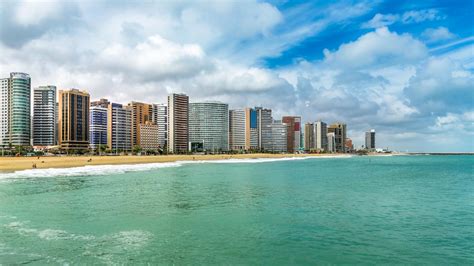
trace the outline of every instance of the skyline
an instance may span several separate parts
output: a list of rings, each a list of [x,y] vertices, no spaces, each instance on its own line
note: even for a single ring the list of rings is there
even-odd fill
[[[230,109],[255,106],[271,108],[277,118],[286,115],[301,115],[304,121],[343,121],[350,124],[348,133],[358,147],[364,142],[365,132],[374,127],[377,131],[377,142],[392,149],[403,151],[474,151],[473,137],[474,127],[473,95],[474,37],[466,22],[473,21],[468,16],[473,3],[425,2],[420,5],[404,2],[359,2],[351,4],[345,1],[319,5],[311,3],[296,4],[281,1],[265,2],[189,2],[129,3],[55,2],[15,3],[6,1],[0,4],[1,20],[0,69],[3,76],[15,71],[30,73],[33,87],[55,84],[59,89],[76,88],[88,90],[92,100],[106,98],[114,102],[126,103],[133,100],[154,103],[163,103],[170,92],[185,92],[193,101],[216,100],[228,103]]]

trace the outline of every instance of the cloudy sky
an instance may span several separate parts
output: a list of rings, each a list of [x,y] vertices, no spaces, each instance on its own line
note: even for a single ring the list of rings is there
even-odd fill
[[[74,87],[88,90],[93,100],[104,97],[123,104],[133,100],[157,103],[164,102],[169,92],[184,92],[190,95],[191,101],[216,100],[228,102],[231,108],[257,105],[272,108],[276,119],[284,115],[301,115],[304,122],[319,119],[329,122],[345,121],[356,146],[362,145],[364,131],[374,127],[377,132],[377,145],[401,151],[474,151],[474,1],[308,1],[178,1],[72,1],[15,1],[1,0],[0,5],[0,76],[5,77],[15,70],[31,74],[33,86],[52,84],[61,89]]]

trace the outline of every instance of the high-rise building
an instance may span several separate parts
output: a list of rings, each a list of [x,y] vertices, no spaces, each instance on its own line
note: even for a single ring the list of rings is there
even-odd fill
[[[259,150],[258,144],[259,136],[258,127],[258,123],[257,110],[250,108],[244,108],[246,109],[230,110],[229,113],[229,142],[231,150]]]
[[[173,93],[168,96],[168,145],[167,145],[169,153],[184,153],[188,152],[189,132],[188,128],[189,124],[189,97],[184,94],[177,94]]]
[[[286,116],[282,117],[282,122],[288,125],[287,140],[287,148],[289,153],[293,153],[299,150],[301,142],[301,117],[297,116]]]
[[[229,110],[229,146],[231,150],[246,150],[246,136],[245,109],[240,109],[238,110]]]
[[[365,135],[365,145],[366,149],[372,150],[376,148],[375,145],[375,131],[374,129],[370,129],[372,130],[366,132]]]
[[[8,146],[9,142],[9,136],[8,132],[9,126],[9,78],[2,78],[4,79],[0,79],[0,146],[4,147]]]
[[[144,151],[148,151],[152,150],[156,151],[160,148],[159,137],[159,126],[151,121],[148,121],[143,124],[140,124],[140,139],[141,143],[140,146]]]
[[[107,145],[107,137],[108,129],[107,131],[108,120],[107,118],[108,110],[106,107],[102,107],[98,105],[90,107],[89,123],[89,127],[90,147],[95,150],[99,149],[101,145]]]
[[[227,151],[229,148],[229,115],[228,104],[217,102],[204,102],[200,103],[189,103],[189,139],[191,146],[191,151],[208,151],[212,152]]]
[[[328,127],[328,133],[334,133],[335,137],[335,151],[339,153],[343,153],[347,150],[345,148],[346,137],[347,131],[346,124],[342,123],[334,123]]]
[[[4,146],[10,145],[21,146],[29,146],[31,142],[31,80],[29,75],[24,73],[15,72],[11,73],[9,78],[0,79],[0,101],[2,113],[0,123],[0,137],[2,138],[1,143]]]
[[[98,107],[109,108],[107,107],[111,104],[110,103],[107,99],[102,98],[102,99],[95,101],[91,101],[90,106],[93,107],[97,106]]]
[[[270,125],[271,131],[271,146],[268,150],[268,151],[275,152],[287,152],[287,137],[288,125],[281,122],[281,120],[279,121],[272,121],[274,122]]]
[[[131,101],[133,102],[128,104],[132,111],[132,144],[133,146],[138,145],[140,145],[140,134],[139,130],[140,128],[140,124],[143,124],[148,121],[151,121],[152,107],[152,106],[153,105],[144,103]]]
[[[33,104],[33,146],[52,146],[57,144],[57,116],[56,93],[56,86],[50,86],[40,86],[34,89]]]
[[[345,145],[345,151],[348,152],[352,152],[353,150],[353,143],[351,138],[346,138]]]
[[[8,133],[10,108],[8,102],[9,104],[9,95],[8,91],[10,80],[7,78],[3,78],[5,79],[0,79],[0,135],[0,145],[3,147],[7,146],[9,142],[9,138]]]
[[[271,148],[271,136],[272,132],[271,127],[270,127],[273,122],[272,114],[272,110],[260,107],[255,107],[255,111],[257,112],[257,118],[258,140],[258,149],[261,150],[270,150]]]
[[[69,90],[59,90],[59,115],[58,119],[59,135],[59,144],[63,149],[70,150],[85,150],[89,148],[89,117],[90,95],[85,91],[80,91],[76,89],[71,89]]]
[[[158,125],[158,136],[160,148],[162,148],[166,147],[167,141],[167,137],[168,131],[167,133],[168,121],[167,106],[164,104],[153,104],[152,107],[152,119],[151,117],[152,122]]]
[[[132,112],[131,107],[116,103],[110,103],[107,108],[107,120],[108,118],[107,127],[107,145],[109,149],[116,153],[124,151],[132,151]]]
[[[329,132],[331,133],[327,133],[328,147],[328,152],[332,153],[336,152],[336,146],[335,137],[335,133],[333,132]]]
[[[313,151],[315,148],[315,136],[314,132],[315,132],[313,123],[306,123],[304,127],[304,147],[305,151]]]
[[[314,124],[315,146],[316,150],[323,151],[327,151],[328,149],[327,144],[328,146],[327,133],[327,124],[319,120],[314,123]]]

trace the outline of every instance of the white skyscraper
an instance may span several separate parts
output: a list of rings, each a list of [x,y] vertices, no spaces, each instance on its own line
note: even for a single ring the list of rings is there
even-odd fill
[[[5,147],[8,146],[9,140],[8,141],[9,115],[9,79],[7,78],[3,78],[5,79],[0,79],[0,145]]]
[[[33,146],[52,146],[57,144],[57,115],[56,92],[56,86],[41,86],[34,88],[33,105]]]
[[[328,152],[332,153],[336,152],[336,150],[335,133],[333,132],[329,133],[327,133],[328,147]]]
[[[189,138],[191,145],[191,151],[197,151],[202,150],[211,152],[226,151],[229,149],[228,133],[229,131],[229,117],[228,104],[217,102],[204,102],[200,103],[189,103]]]
[[[315,147],[316,149],[320,151],[324,151],[328,150],[327,128],[327,124],[319,120],[314,123]]]
[[[165,147],[167,143],[168,125],[168,119],[167,106],[164,104],[153,104],[152,107],[152,122],[156,124],[158,127],[158,141],[161,148]]]

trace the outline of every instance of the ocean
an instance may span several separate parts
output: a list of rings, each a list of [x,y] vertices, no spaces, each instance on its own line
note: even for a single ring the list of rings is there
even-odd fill
[[[31,170],[0,174],[0,264],[194,264],[263,264],[267,265],[314,264],[474,264],[474,156],[421,156],[410,156],[266,159],[184,163],[186,162],[121,166],[92,166],[68,169]]]

